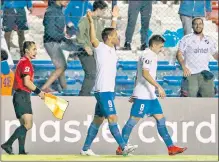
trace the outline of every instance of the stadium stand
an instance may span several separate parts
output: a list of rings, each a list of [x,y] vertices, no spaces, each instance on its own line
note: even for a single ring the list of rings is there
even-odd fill
[[[218,26],[219,25],[218,22],[218,1],[212,1],[212,9],[211,20]]]
[[[182,72],[179,65],[175,60],[175,56],[179,40],[183,37],[183,31],[180,19],[178,13],[179,5],[158,4],[153,4],[152,15],[148,35],[157,34],[162,34],[165,38],[167,40],[165,44],[165,52],[159,56],[158,76],[157,79],[162,86],[164,87],[168,97],[179,97],[179,94],[182,76]],[[30,25],[30,29],[26,34],[26,40],[35,40],[38,46],[38,59],[33,62],[36,74],[35,77],[36,78],[35,83],[40,87],[45,81],[54,67],[49,58],[43,46],[43,33],[42,18],[47,6],[47,1],[35,1],[33,4],[33,14],[28,15],[28,22]],[[116,81],[116,92],[117,96],[130,96],[133,89],[137,63],[136,61],[140,53],[136,51],[140,44],[140,23],[137,22],[132,44],[133,50],[131,51],[125,51],[117,50],[119,59],[118,66],[118,71]],[[71,62],[69,59],[66,75],[68,86],[68,90],[55,94],[60,95],[68,95],[73,96],[78,95],[84,75],[80,62],[76,60]],[[211,18],[211,21],[204,20],[205,26],[204,33],[214,38],[218,42],[218,1],[212,1],[213,10]],[[120,21],[118,21],[118,27],[120,34],[120,42],[122,46],[124,43],[124,34],[127,22],[127,12],[128,6],[122,2],[119,1],[118,5],[121,7],[122,17]],[[213,60],[209,63],[209,68],[215,75],[215,85],[218,91],[218,63]],[[16,48],[12,48],[11,51],[13,59],[18,60],[19,59],[16,53],[20,52]],[[14,36],[12,41],[16,44],[13,40],[17,40],[16,36]],[[106,24],[110,22],[107,19]],[[218,97],[218,92],[215,96]]]

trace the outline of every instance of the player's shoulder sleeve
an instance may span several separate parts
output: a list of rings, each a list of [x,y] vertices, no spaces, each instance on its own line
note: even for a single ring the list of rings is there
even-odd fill
[[[95,48],[93,48],[97,51],[104,49],[104,43],[103,42],[99,42],[99,45]]]
[[[22,60],[21,64],[20,65],[20,71],[22,76],[28,75],[32,75],[32,69],[31,71],[32,66],[30,62],[25,60]]]
[[[211,55],[217,54],[218,52],[218,47],[217,43],[215,39],[209,36],[206,36],[206,43],[210,45],[210,51],[209,51]]]
[[[184,53],[186,49],[190,39],[192,38],[192,34],[189,34],[185,36],[179,41],[179,49],[178,47],[179,51],[181,51],[183,53]]]
[[[146,56],[141,56],[139,61],[140,61],[142,65],[142,69],[150,70],[151,65],[153,61],[151,56],[148,54],[144,55]]]

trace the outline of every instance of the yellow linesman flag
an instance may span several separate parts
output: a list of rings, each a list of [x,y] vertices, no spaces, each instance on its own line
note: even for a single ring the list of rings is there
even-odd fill
[[[61,120],[62,118],[63,120],[63,116],[65,112],[65,111],[67,108],[69,104],[68,101],[65,100],[61,98],[51,94],[47,93],[45,93],[45,99],[44,101],[47,106],[52,112],[55,117]]]

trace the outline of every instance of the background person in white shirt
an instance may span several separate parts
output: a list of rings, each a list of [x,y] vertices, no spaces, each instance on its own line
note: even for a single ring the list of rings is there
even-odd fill
[[[81,151],[81,155],[96,156],[90,148],[90,147],[98,132],[100,126],[106,117],[108,119],[109,127],[111,133],[119,145],[122,149],[123,155],[126,155],[135,150],[138,147],[136,146],[127,145],[124,141],[119,131],[117,121],[117,117],[115,108],[114,103],[114,93],[116,73],[116,68],[117,58],[115,50],[115,46],[119,41],[117,32],[115,28],[105,28],[102,33],[102,38],[104,42],[100,42],[96,37],[96,34],[91,12],[88,12],[87,15],[90,27],[90,39],[95,51],[96,68],[97,68],[96,78],[94,90],[95,90],[95,97],[97,101],[95,109],[95,115],[93,120],[88,130],[88,133],[83,147]],[[113,20],[115,24],[116,19],[113,19]]]
[[[196,97],[198,93],[199,92],[202,97],[214,97],[214,76],[210,71],[208,65],[212,55],[218,62],[218,51],[216,42],[210,37],[203,34],[204,23],[202,18],[196,18],[192,20],[192,25],[194,33],[192,33],[183,37],[179,44],[179,49],[177,53],[177,59],[181,66],[182,66],[183,72],[182,90],[187,92],[187,96],[190,97]]]
[[[155,117],[157,123],[157,127],[159,134],[163,139],[168,149],[169,155],[173,155],[184,152],[187,149],[174,146],[171,138],[166,127],[165,121],[166,121],[164,116],[162,110],[161,106],[156,96],[155,92],[155,88],[157,88],[160,97],[163,98],[166,96],[165,92],[161,86],[156,82],[157,60],[157,55],[163,50],[165,39],[159,35],[155,35],[150,38],[149,43],[149,48],[144,51],[143,56],[141,56],[138,62],[138,66],[137,73],[136,82],[132,97],[130,98],[130,102],[133,102],[132,109],[131,107],[130,117],[125,125],[122,130],[122,136],[125,142],[127,143],[130,135],[133,128],[138,122],[142,118],[146,115]],[[118,156],[121,154],[121,150],[119,147],[116,152]]]

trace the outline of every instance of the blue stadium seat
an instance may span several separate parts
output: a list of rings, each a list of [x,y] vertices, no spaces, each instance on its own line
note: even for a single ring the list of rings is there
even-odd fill
[[[171,89],[164,89],[166,94],[166,95],[170,95],[174,93],[173,92]]]
[[[122,76],[123,75],[128,76],[129,79],[131,79],[135,78],[137,70],[137,65],[131,64],[133,65],[122,65],[121,69],[118,70],[118,75]]]
[[[66,90],[62,91],[61,95],[62,93],[62,96],[78,96],[79,95],[79,91],[81,90]]]
[[[170,89],[164,89],[167,97],[168,97],[171,96],[169,97],[175,96],[173,97],[178,97],[178,95],[174,95],[173,91]],[[156,92],[157,98],[159,95],[157,89]]]
[[[159,65],[157,69],[159,71],[165,71],[176,70],[176,66],[174,65]]]
[[[122,92],[123,90],[132,89],[134,88],[134,80],[120,79],[116,79],[116,92]]]
[[[118,65],[120,66],[127,65],[137,65],[138,62],[136,61],[118,61]],[[158,65],[169,65],[169,61],[158,61]]]
[[[31,61],[32,63],[33,64],[53,64],[51,60],[35,60]]]
[[[218,80],[214,80],[215,87],[216,86],[218,86],[219,81]]]
[[[81,82],[78,82],[78,80],[74,79],[71,78],[70,80],[70,78],[66,80],[67,82],[67,90],[76,90],[76,91],[81,89]]]
[[[37,84],[44,84],[46,82],[46,78],[41,78],[41,77],[37,79],[34,79],[34,83]]]
[[[169,65],[169,61],[158,61],[158,66],[161,65]]]
[[[54,70],[55,68],[56,67],[52,64],[33,64],[34,69],[38,71],[39,70],[43,70],[47,71],[50,70]]]
[[[118,64],[121,65],[137,65],[137,61],[118,61]]]
[[[81,62],[78,60],[72,60],[74,61],[69,61],[68,64],[71,65],[81,65]]]
[[[80,64],[68,64],[67,69],[68,70],[82,70],[82,65]]]
[[[155,80],[159,83],[157,84],[163,85],[164,84],[164,80]]]
[[[170,97],[180,97],[179,94],[168,94],[165,96]]]
[[[181,81],[182,80],[182,76],[164,76],[163,79],[164,81],[175,80]]]
[[[213,61],[209,62],[209,65],[218,65],[218,62],[216,61]]]
[[[75,79],[76,81],[77,82],[81,84],[83,83],[84,78],[85,77],[81,76]]]
[[[35,72],[35,76],[37,76],[44,77],[44,78],[49,76],[52,70],[53,72],[55,69],[54,65],[52,64],[33,64],[33,65]]]
[[[209,65],[210,72],[211,71],[218,71],[218,65]]]
[[[176,68],[176,66],[174,65],[158,65],[157,72],[157,78],[158,80],[162,79],[163,76],[168,75],[177,75],[175,74]],[[127,65],[123,64],[121,69],[118,70],[118,74],[122,76],[123,75],[127,75],[129,79],[131,79],[135,78],[137,69],[137,65],[131,64],[133,65]]]
[[[174,65],[159,65],[157,69],[157,78],[158,80],[162,80],[163,78],[163,76],[167,76],[176,75],[176,66]]]
[[[72,85],[76,84],[76,80],[74,79],[67,79],[66,82],[68,85]]]
[[[218,78],[218,72],[219,68],[218,70],[218,65],[209,65],[210,72],[211,71],[214,75],[217,80]]]
[[[165,83],[164,86],[164,88],[172,90],[172,95],[179,95],[180,88],[181,86],[182,76],[164,76],[163,79]]]
[[[84,72],[82,68],[82,64],[81,66],[80,62],[76,61],[78,62],[75,61],[70,63],[69,63],[66,71],[65,72],[65,73],[68,77],[76,79],[80,77],[84,77]]]
[[[128,65],[124,64],[122,67],[123,70],[137,70],[137,65],[132,65],[134,64]]]
[[[116,80],[128,80],[128,76],[116,76]]]
[[[134,85],[134,80],[120,79],[116,79],[116,84],[119,85]]]

